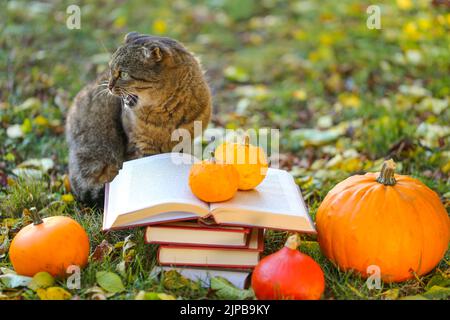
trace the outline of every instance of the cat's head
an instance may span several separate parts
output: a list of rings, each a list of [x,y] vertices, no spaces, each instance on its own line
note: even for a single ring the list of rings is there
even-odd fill
[[[116,50],[111,59],[109,65],[110,70],[108,88],[112,94],[122,97],[129,106],[134,106],[138,100],[150,96],[155,97],[163,91],[167,85],[173,84],[174,70],[177,66],[182,64],[183,60],[182,56],[189,53],[181,44],[169,38],[144,35],[133,32],[126,35],[124,44]]]

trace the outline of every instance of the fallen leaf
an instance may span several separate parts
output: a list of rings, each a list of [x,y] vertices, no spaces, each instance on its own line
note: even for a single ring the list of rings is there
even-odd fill
[[[150,292],[146,292],[142,290],[135,296],[135,300],[176,300],[176,297],[172,295],[169,295],[164,293]]]
[[[448,287],[450,286],[450,277],[444,276],[443,274],[437,273],[428,281],[428,282],[425,288],[427,290],[431,289],[433,286]]]
[[[61,196],[61,200],[66,203],[71,203],[75,201],[74,197],[73,195],[69,193],[70,194],[65,194]]]
[[[176,300],[176,297],[172,295],[170,295],[163,293],[159,293],[157,294],[160,300]]]
[[[50,287],[46,289],[40,288],[38,288],[36,292],[38,296],[41,300],[67,300],[71,298],[72,297],[71,293],[60,287]]]
[[[413,295],[411,296],[405,296],[400,298],[399,300],[428,300],[427,298],[421,295]]]
[[[92,295],[91,296],[90,298],[94,300],[106,300],[107,298],[112,296],[116,294],[115,293],[111,293],[105,292],[102,288],[98,286],[95,286],[90,288],[84,293]]]
[[[214,290],[217,296],[222,299],[231,300],[240,300],[249,299],[254,297],[254,292],[251,290],[240,289],[236,288],[233,284],[226,279],[222,277],[212,277],[211,280],[211,289]]]
[[[54,161],[50,158],[42,158],[40,159],[29,159],[23,162],[16,167],[21,168],[29,168],[39,170],[45,173],[54,168]]]
[[[41,103],[39,99],[32,97],[25,100],[25,101],[13,109],[16,111],[20,111],[18,112],[24,111],[31,110],[29,109],[35,110],[39,109],[41,107]]]
[[[299,129],[291,131],[290,138],[292,141],[293,147],[320,146],[333,142],[339,138],[344,132],[337,130],[323,130],[323,131],[316,129]]]
[[[7,273],[7,274],[0,275],[0,281],[4,286],[8,288],[25,287],[30,283],[32,279],[31,277],[23,276],[11,273]]]
[[[116,271],[118,271],[121,275],[125,275],[126,269],[127,266],[129,262],[133,261],[133,260],[135,256],[135,251],[131,249],[137,245],[131,240],[132,236],[133,235],[128,235],[122,242],[118,243],[116,243],[115,248],[122,248],[122,260],[116,267]]]
[[[394,289],[390,289],[382,293],[382,296],[387,300],[394,300],[398,299],[399,295],[400,292],[398,288],[392,288]]]
[[[191,290],[197,290],[200,288],[198,284],[191,280],[186,278],[180,274],[180,273],[175,270],[169,270],[164,272],[163,271],[162,283],[165,288],[169,290],[177,290],[185,288],[189,288]]]
[[[43,127],[47,127],[49,124],[49,123],[48,119],[41,115],[38,115],[37,117],[33,119],[33,123],[39,126]]]
[[[0,234],[0,256],[1,256],[7,253],[9,249],[10,243],[9,238],[7,234]]]
[[[32,124],[30,119],[26,118],[23,122],[20,128],[23,134],[26,134],[32,132]]]
[[[100,271],[96,273],[96,278],[97,282],[100,286],[101,287],[108,292],[114,293],[118,293],[122,292],[126,289],[125,288],[120,277],[116,274],[112,272]]]
[[[91,256],[91,259],[95,261],[101,261],[106,257],[113,251],[113,247],[112,245],[108,243],[108,241],[104,239],[95,249]]]
[[[15,274],[17,273],[13,270],[6,267],[0,267],[0,270],[2,274]]]
[[[130,249],[136,246],[136,245],[131,239],[133,235],[130,234],[130,235],[125,238],[124,241],[122,249],[122,253],[124,257]]]
[[[246,70],[240,67],[234,66],[229,66],[224,69],[224,74],[227,79],[232,81],[241,82],[245,82],[249,81],[249,76],[246,71]]]
[[[165,33],[167,29],[167,25],[165,21],[161,19],[156,19],[153,24],[153,31],[157,34],[163,34]]]
[[[19,138],[23,136],[23,133],[21,129],[21,125],[17,124],[16,124],[8,127],[6,132],[8,137],[12,139],[14,139]]]
[[[14,168],[12,171],[14,174],[15,175],[20,178],[41,179],[43,176],[43,174],[41,170],[39,170],[28,168]]]
[[[447,299],[450,295],[450,288],[443,287],[435,285],[434,285],[424,293],[422,295],[427,298],[430,299]]]
[[[40,288],[44,289],[52,286],[56,283],[55,282],[54,278],[47,272],[37,272],[33,277],[31,281],[28,285],[28,287],[34,291],[35,291]]]

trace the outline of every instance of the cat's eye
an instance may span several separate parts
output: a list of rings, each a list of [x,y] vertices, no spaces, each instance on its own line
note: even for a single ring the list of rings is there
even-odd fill
[[[126,72],[121,72],[120,75],[121,79],[126,80],[130,79],[130,77],[128,73]]]

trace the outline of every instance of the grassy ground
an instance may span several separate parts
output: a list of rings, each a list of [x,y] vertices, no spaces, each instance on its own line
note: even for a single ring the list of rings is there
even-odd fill
[[[66,29],[66,8],[73,2],[1,1],[0,20],[0,216],[0,267],[11,268],[7,253],[9,241],[19,229],[29,221],[23,210],[35,206],[45,215],[69,215],[75,217],[89,232],[92,252],[104,239],[112,246],[112,252],[100,262],[92,261],[82,273],[81,290],[69,290],[74,297],[132,299],[141,291],[163,293],[184,298],[221,298],[216,292],[169,277],[160,281],[148,277],[155,262],[155,247],[143,244],[142,230],[100,233],[101,211],[83,206],[74,201],[65,182],[67,171],[67,150],[63,134],[65,113],[78,90],[105,68],[110,55],[129,31],[167,35],[180,40],[201,57],[214,93],[213,128],[279,128],[281,132],[281,167],[291,171],[302,190],[313,217],[327,192],[338,182],[352,174],[378,169],[383,158],[392,157],[399,163],[399,172],[417,177],[440,194],[446,209],[450,208],[450,139],[449,77],[450,57],[450,16],[448,9],[433,5],[427,0],[378,1],[381,5],[381,31],[366,28],[366,8],[372,2],[350,1],[185,1],[124,1],[119,5],[104,1],[81,1],[81,30]],[[325,299],[395,299],[410,296],[424,295],[430,298],[448,298],[448,288],[435,295],[427,291],[435,283],[445,288],[450,272],[448,255],[430,275],[399,284],[383,284],[381,289],[369,290],[364,281],[354,274],[340,272],[323,257],[314,239],[306,237],[301,249],[319,261],[326,275]],[[120,275],[126,291],[112,296],[95,287],[97,271],[111,271]],[[282,247],[287,234],[282,232],[268,232],[265,255]],[[0,286],[0,297],[37,299],[36,293],[28,289],[8,289]],[[41,178],[33,181],[20,179],[26,169]]]

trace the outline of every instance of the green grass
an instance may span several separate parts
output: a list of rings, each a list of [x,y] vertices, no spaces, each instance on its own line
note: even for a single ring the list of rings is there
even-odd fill
[[[126,290],[111,299],[133,299],[139,291],[166,293],[186,299],[220,298],[215,292],[191,284],[173,285],[174,279],[151,279],[148,274],[155,264],[156,247],[143,244],[143,229],[101,233],[102,212],[70,200],[64,181],[67,170],[67,148],[63,133],[65,116],[75,94],[106,67],[109,55],[121,42],[125,33],[133,30],[170,36],[183,42],[201,58],[214,94],[213,126],[229,128],[279,128],[281,132],[282,167],[292,172],[301,188],[313,219],[323,198],[333,186],[353,173],[378,170],[382,158],[393,157],[399,165],[399,172],[418,178],[439,194],[446,208],[450,209],[450,111],[449,105],[450,17],[448,12],[425,1],[413,1],[413,7],[403,11],[394,1],[382,2],[382,30],[369,30],[366,26],[366,7],[358,1],[248,1],[152,1],[151,7],[143,0],[118,4],[88,0],[81,2],[81,30],[70,30],[65,27],[66,9],[71,1],[56,1],[46,4],[35,1],[8,1],[0,14],[0,71],[0,100],[0,266],[11,268],[7,253],[8,240],[30,220],[21,213],[34,206],[45,216],[66,215],[74,217],[88,231],[92,251],[104,240],[116,247],[108,257],[99,262],[92,261],[82,272],[81,290],[68,290],[84,300],[94,296],[87,290],[96,285],[96,272],[111,271],[120,274]],[[327,288],[323,299],[388,299],[426,294],[430,280],[449,276],[449,252],[431,274],[399,284],[382,284],[382,289],[370,290],[358,275],[340,271],[323,256],[314,237],[304,236],[301,250],[318,261],[325,272]],[[14,169],[26,159],[52,158],[54,165],[39,181],[16,178]],[[315,145],[293,137],[292,131],[320,127],[322,131],[331,131],[347,122],[352,122],[336,139]],[[287,236],[286,232],[269,231],[265,237],[265,255],[281,248]],[[38,298],[32,290],[4,290],[0,293],[30,299]],[[15,125],[20,125],[23,137],[12,138],[6,131]],[[129,234],[135,246],[124,254],[121,245]],[[121,274],[116,267],[125,259],[126,270]]]

